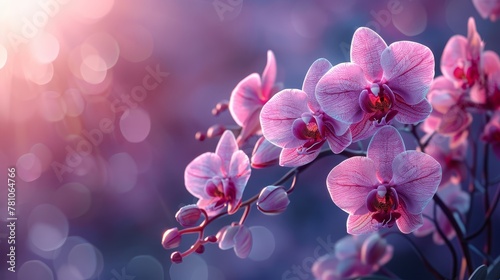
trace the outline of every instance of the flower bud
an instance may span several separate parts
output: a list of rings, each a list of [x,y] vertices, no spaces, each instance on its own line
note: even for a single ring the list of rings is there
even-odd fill
[[[173,263],[177,263],[177,264],[182,262],[183,259],[181,253],[178,251],[172,253],[170,258]]]
[[[179,246],[181,241],[181,234],[179,234],[178,228],[172,228],[167,230],[166,230],[163,235],[162,242],[162,246],[166,249],[170,249],[175,248]]]
[[[213,235],[212,235],[205,237],[204,241],[207,242],[213,243],[217,242],[217,237]]]
[[[260,137],[256,143],[253,150],[251,160],[251,166],[254,168],[263,168],[279,164],[279,157],[282,149],[274,145],[268,141],[264,137]]]
[[[290,201],[289,200],[288,195],[283,187],[279,186],[267,186],[260,192],[259,197],[257,201],[257,206],[259,210],[266,214],[271,214],[269,215],[277,214],[281,213],[285,211]]]
[[[175,216],[176,219],[181,225],[186,227],[195,225],[198,221],[202,213],[202,212],[196,205],[192,204],[191,205],[187,205],[179,209]]]
[[[200,245],[196,248],[195,252],[199,254],[200,254],[204,253],[205,249],[204,245]]]
[[[233,225],[224,227],[217,233],[217,237],[219,244],[219,249],[225,250],[233,248],[236,255],[240,258],[246,258],[250,253],[253,244],[252,239],[251,231],[247,227],[243,225]]]
[[[393,249],[391,245],[387,244],[387,241],[378,234],[375,233],[369,236],[363,243],[361,249],[361,254],[360,256],[362,263],[372,266],[378,269],[379,266],[384,264],[388,262],[392,257]]]

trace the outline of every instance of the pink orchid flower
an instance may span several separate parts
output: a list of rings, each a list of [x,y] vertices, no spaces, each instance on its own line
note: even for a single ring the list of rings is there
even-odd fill
[[[375,231],[381,227],[391,227],[396,223],[402,233],[411,233],[423,224],[422,211],[436,192],[441,179],[441,168],[438,162],[429,155],[416,151],[405,151],[405,145],[398,131],[393,126],[384,126],[372,138],[367,151],[367,157],[353,157],[345,160],[331,170],[327,178],[327,187],[333,202],[340,208],[349,214],[347,221],[347,232],[351,234],[361,234]]]
[[[495,21],[499,18],[500,14],[500,1],[498,0],[474,0],[472,1],[479,14],[485,19],[489,18],[491,21]]]
[[[467,140],[470,125],[473,119],[472,115],[466,110],[466,105],[464,100],[465,96],[463,90],[455,88],[452,81],[443,76],[439,76],[433,81],[427,97],[432,105],[433,110],[429,117],[423,122],[423,130],[427,133],[431,133],[436,132],[451,138],[451,147],[454,148],[459,146]]]
[[[423,121],[431,113],[431,106],[425,98],[434,75],[434,58],[430,49],[420,44],[407,41],[393,42],[389,47],[378,34],[369,28],[361,27],[355,31],[351,45],[351,62],[338,64],[328,71],[318,83],[316,95],[319,103],[324,112],[334,118],[344,122],[352,123],[353,141],[365,139],[374,134],[379,128],[394,119],[401,123],[411,124]]]
[[[243,192],[251,173],[250,163],[248,157],[243,151],[239,150],[234,136],[232,132],[226,131],[222,136],[216,148],[215,153],[209,152],[202,154],[189,163],[185,170],[184,178],[186,187],[191,194],[199,199],[197,203],[198,207],[205,209],[210,216],[215,215],[220,212],[227,206],[229,215],[235,213],[240,206]]]
[[[444,241],[436,229],[434,223],[431,219],[435,220],[448,240],[451,240],[455,237],[456,233],[448,219],[438,206],[436,210],[436,216],[434,216],[434,211],[435,203],[431,200],[423,211],[424,217],[424,221],[423,226],[418,229],[413,234],[420,237],[433,233],[433,240],[436,244],[443,245]],[[470,197],[469,193],[462,190],[459,184],[449,183],[438,188],[437,193],[443,201],[452,212],[457,213],[463,217],[469,209],[469,205]]]
[[[490,143],[492,147],[492,149],[496,156],[500,158],[500,111],[496,111],[490,121],[487,123],[481,136],[481,139],[486,142]]]
[[[476,85],[475,91],[480,89],[477,87],[480,79],[481,55],[485,46],[480,36],[477,31],[474,19],[471,17],[468,22],[468,33],[467,38],[461,35],[453,35],[448,41],[443,51],[440,67],[444,76],[453,81],[457,88],[469,89]]]
[[[329,254],[322,256],[316,260],[311,269],[313,274],[317,280],[336,280],[352,278],[369,275],[376,271],[382,266],[389,262],[393,255],[393,247],[383,238],[377,232],[372,234],[353,236],[349,235],[336,242],[333,254]]]
[[[442,167],[442,177],[441,184],[445,184],[450,181],[459,182],[465,178],[467,172],[466,163],[465,163],[468,145],[467,139],[456,146],[452,146],[453,139],[436,133],[429,142],[425,150],[426,153],[434,158]]]
[[[242,127],[241,132],[237,139],[239,146],[248,140],[251,136],[259,133],[261,129],[259,118],[260,112],[263,106],[278,90],[279,86],[275,85],[276,74],[277,70],[275,57],[272,51],[267,51],[267,63],[261,77],[256,73],[251,74],[239,82],[232,92],[230,98],[228,107],[231,115],[237,124]]]
[[[319,59],[312,64],[307,73],[303,85],[302,90],[294,89],[286,89],[279,92],[266,103],[263,108],[260,116],[263,135],[268,141],[282,149],[280,155],[279,164],[283,166],[300,166],[309,163],[317,157],[323,144],[327,141],[333,153],[341,153],[351,142],[351,133],[348,128],[348,124],[335,120],[324,113],[317,102],[315,95],[315,90],[318,80],[331,68],[331,64],[325,59]]]

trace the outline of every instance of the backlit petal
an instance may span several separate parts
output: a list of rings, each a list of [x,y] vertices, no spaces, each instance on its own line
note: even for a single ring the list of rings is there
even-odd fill
[[[371,140],[367,150],[367,157],[374,161],[377,172],[378,178],[381,182],[389,182],[392,177],[392,164],[397,155],[405,151],[405,146],[402,138],[397,129],[391,126],[384,126],[375,134]]]
[[[363,112],[359,104],[359,96],[362,90],[370,84],[366,79],[362,69],[359,65],[352,63],[341,63],[330,69],[320,80],[316,88],[316,97],[323,111],[333,118],[349,123],[358,122],[363,116]]]
[[[406,124],[415,124],[423,121],[429,116],[432,111],[432,107],[428,100],[424,99],[420,102],[413,105],[409,105],[404,102],[400,96],[396,96],[396,102],[394,105],[393,110],[398,112],[395,117],[395,120],[401,123]]]
[[[291,167],[301,166],[311,162],[317,157],[320,151],[320,148],[317,149],[308,154],[300,154],[297,152],[297,148],[284,148],[281,152],[279,160],[279,164],[282,166]]]
[[[228,130],[224,132],[219,141],[215,152],[221,159],[222,160],[223,172],[228,173],[232,155],[238,150],[238,146],[235,138],[233,133]]]
[[[222,176],[222,170],[221,172],[222,163],[220,157],[214,153],[207,152],[199,156],[192,161],[187,166],[185,170],[184,177],[186,188],[192,195],[198,198],[207,198],[207,195],[205,191],[206,181],[211,179],[215,176]]]
[[[372,213],[366,213],[368,214],[360,215],[349,215],[349,216],[347,220],[347,233],[355,235],[358,235],[373,232],[377,230],[373,223],[371,222],[373,221],[372,216],[371,218]]]
[[[381,81],[383,70],[380,63],[382,53],[387,47],[387,45],[383,39],[374,31],[365,27],[360,27],[354,33],[351,45],[351,61],[359,65],[363,70],[366,77],[369,81]]]
[[[366,198],[369,192],[377,186],[378,186],[379,182],[376,177],[376,169],[374,161],[365,157],[353,157],[343,161],[332,169],[327,178],[327,188],[332,199],[335,204],[344,211],[350,214],[368,212],[366,205]]]
[[[279,92],[270,99],[264,106],[261,111],[260,118],[263,134],[266,139],[275,145],[282,147],[299,147],[304,142],[295,137],[292,132],[292,124],[297,118],[301,118],[302,114],[310,111],[307,105],[307,94],[300,90],[290,89],[286,89]]]
[[[326,59],[320,58],[313,63],[310,67],[305,77],[302,88],[305,93],[307,94],[308,98],[308,103],[312,111],[316,111],[320,110],[320,106],[316,99],[316,95],[315,94],[316,90],[316,86],[319,81],[328,71],[332,66],[330,62]]]
[[[275,83],[276,75],[277,71],[276,60],[274,54],[271,50],[267,50],[267,63],[262,75],[262,92],[261,90],[262,95],[261,99],[265,101],[269,100],[271,96],[273,87]]]
[[[417,151],[407,151],[396,156],[393,162],[393,178],[392,183],[397,190],[400,200],[403,200],[408,212],[412,214],[420,214],[436,192],[441,180],[441,166],[435,159],[428,155]]]
[[[232,92],[230,97],[229,104],[229,110],[232,116],[235,121],[239,126],[243,126],[252,113],[259,109],[264,103],[260,96],[262,95],[261,82],[261,78],[257,73],[253,73],[248,76],[239,82]]]

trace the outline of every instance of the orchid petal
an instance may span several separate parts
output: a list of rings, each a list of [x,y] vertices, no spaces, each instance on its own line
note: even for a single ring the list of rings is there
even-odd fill
[[[380,182],[388,182],[391,180],[393,173],[392,168],[392,164],[397,155],[405,151],[405,146],[402,138],[397,129],[391,126],[384,126],[374,135],[369,144],[367,151],[367,157],[374,161],[377,174],[377,176]]]
[[[414,214],[420,214],[436,192],[440,182],[442,173],[440,164],[435,159],[428,155],[417,151],[407,151],[397,155],[393,162],[393,178],[391,182],[397,190],[400,200],[403,200],[409,213]]]
[[[300,154],[297,152],[297,148],[284,148],[281,152],[279,161],[279,165],[289,167],[295,167],[304,165],[313,161],[318,155],[320,151],[320,149],[319,148],[310,153],[306,154]]]
[[[351,45],[351,62],[358,64],[362,68],[367,79],[372,82],[381,80],[383,72],[381,64],[381,54],[387,47],[387,45],[383,39],[374,31],[365,27],[360,27],[354,33]]]
[[[272,91],[276,78],[277,68],[276,64],[276,60],[274,54],[271,50],[267,50],[267,63],[262,75],[262,83],[261,100],[268,101],[271,97]]]
[[[292,127],[293,123],[297,118],[301,118],[302,114],[310,111],[307,105],[307,94],[300,90],[286,89],[279,92],[270,99],[264,106],[261,111],[260,118],[263,134],[266,139],[275,145],[281,147],[293,148],[302,145],[303,141],[296,138],[292,132]]]
[[[215,153],[221,158],[222,162],[223,172],[228,173],[232,155],[238,150],[238,146],[235,138],[233,133],[228,130],[223,133],[223,134],[220,139],[216,148]]]
[[[252,236],[251,232],[246,226],[242,225],[241,225],[239,229],[235,235],[234,236],[234,249],[235,253],[238,257],[243,259],[248,257],[251,251],[252,247]]]
[[[404,41],[392,43],[381,55],[381,64],[384,71],[384,79],[387,80],[387,84],[395,94],[401,96],[406,103],[411,105],[419,103],[426,95],[429,89],[431,83],[434,77],[434,57],[432,52],[428,47],[414,42]]]
[[[432,111],[432,107],[428,100],[424,99],[420,102],[414,105],[409,105],[404,102],[398,95],[396,98],[397,102],[394,105],[393,110],[398,112],[395,117],[395,120],[401,123],[406,124],[415,124],[423,121],[429,116]]]
[[[347,130],[343,135],[338,136],[329,130],[327,130],[326,135],[326,139],[331,150],[336,154],[340,153],[351,144],[352,140],[351,130]]]
[[[451,80],[455,80],[456,78],[454,74],[455,69],[459,66],[459,62],[463,64],[467,57],[467,47],[468,43],[466,37],[459,35],[453,35],[448,41],[444,48],[440,63],[441,71],[445,77]]]
[[[360,122],[352,124],[350,127],[352,135],[352,143],[362,140],[366,139],[372,136],[380,127],[375,126],[371,120],[369,119],[371,115],[365,114],[363,118]]]
[[[278,164],[279,160],[279,156],[281,152],[281,148],[274,145],[262,136],[259,139],[255,145],[252,153],[251,162],[251,166],[254,168],[262,168],[276,164]]]
[[[332,199],[335,204],[344,211],[350,214],[362,214],[368,212],[366,205],[366,198],[369,192],[380,183],[377,179],[375,174],[376,168],[374,161],[365,157],[353,157],[343,161],[332,169],[327,178],[327,188]]]
[[[192,161],[188,164],[185,170],[184,177],[186,189],[194,196],[198,198],[207,198],[207,195],[205,191],[206,182],[216,176],[222,176],[221,171],[222,164],[221,160],[219,156],[213,153],[208,152],[199,156]]]
[[[413,232],[419,228],[423,225],[423,217],[421,213],[417,214],[413,214],[408,212],[404,205],[400,205],[400,206],[396,211],[402,215],[396,220],[396,223],[401,232],[407,234]]]
[[[261,84],[261,78],[257,73],[253,73],[248,76],[239,82],[232,92],[230,98],[228,107],[232,117],[239,126],[244,126],[245,123],[248,122],[248,118],[257,110],[261,108],[264,102],[260,97],[262,93]]]
[[[341,121],[351,123],[360,121],[363,116],[363,112],[360,107],[358,101],[361,91],[370,84],[366,79],[362,69],[359,65],[352,63],[341,63],[330,69],[320,80],[316,88],[316,97],[323,111],[331,117]]]
[[[370,212],[363,215],[349,215],[347,221],[347,232],[348,234],[357,235],[368,233],[375,231],[376,231],[376,228],[372,222],[372,213]]]
[[[302,88],[305,93],[307,94],[308,98],[308,104],[313,112],[320,110],[320,106],[316,98],[315,91],[316,93],[316,86],[321,78],[329,71],[332,67],[331,63],[326,59],[320,58],[313,63],[310,67],[305,77]]]

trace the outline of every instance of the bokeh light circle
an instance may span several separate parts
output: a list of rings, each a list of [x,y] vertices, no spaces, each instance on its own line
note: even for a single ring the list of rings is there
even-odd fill
[[[407,36],[415,36],[420,34],[426,30],[427,24],[428,19],[426,10],[422,3],[418,1],[407,1],[403,3],[403,7],[400,13],[394,14],[392,16],[393,23],[396,28],[402,33]]]
[[[68,265],[76,269],[80,275],[85,279],[90,279],[97,274],[98,270],[98,257],[97,250],[94,246],[89,243],[85,243],[83,244],[78,244],[72,248],[68,255]]]
[[[55,203],[68,218],[74,218],[79,217],[85,214],[90,208],[92,201],[91,191],[84,185],[78,182],[74,182],[65,184],[58,188],[54,195],[54,199]]]
[[[270,230],[263,226],[254,226],[249,228],[252,234],[252,248],[250,253],[249,258],[255,261],[263,261],[268,259],[273,253],[275,249],[275,239],[273,234]]]
[[[188,257],[184,259],[182,263],[178,264],[171,264],[169,272],[171,280],[208,280],[208,268],[207,264],[204,259],[196,255],[193,254]]]
[[[16,164],[17,175],[25,182],[31,182],[37,179],[41,176],[42,172],[42,164],[37,156],[33,153],[27,153],[20,156],[17,161]]]
[[[54,275],[51,269],[46,264],[41,261],[37,260],[31,260],[22,264],[17,272],[17,279],[20,280],[34,279],[39,280],[54,280]]]
[[[121,193],[129,191],[134,187],[137,181],[138,171],[137,165],[132,157],[127,153],[119,153],[110,157],[109,162],[108,173],[109,185],[112,190],[116,192]]]
[[[162,265],[155,257],[148,255],[142,255],[134,257],[128,264],[126,270],[128,274],[133,275],[139,279],[164,279],[164,271]]]
[[[43,251],[50,251],[55,250],[62,246],[68,237],[69,227],[68,221],[65,215],[55,206],[47,204],[43,204],[36,207],[32,210],[28,220],[29,228],[29,239],[32,245]]]
[[[47,91],[42,94],[41,98],[40,107],[41,113],[43,117],[46,121],[53,122],[61,121],[65,117],[67,110],[66,104],[63,101],[59,92],[53,91]]]
[[[120,130],[122,134],[126,140],[132,143],[137,143],[141,142],[146,139],[150,132],[151,126],[151,120],[149,114],[144,110],[139,108],[127,110],[121,117],[119,122]]]

